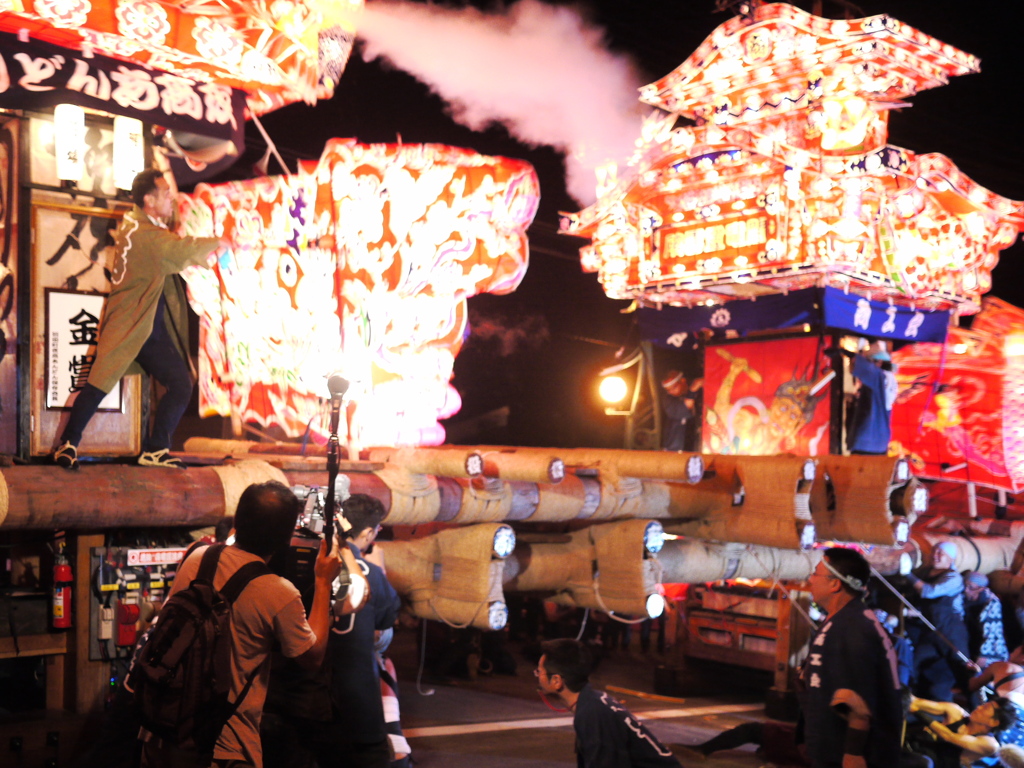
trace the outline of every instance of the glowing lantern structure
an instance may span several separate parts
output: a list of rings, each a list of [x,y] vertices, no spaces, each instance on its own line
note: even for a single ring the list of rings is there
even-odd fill
[[[723,24],[675,71],[642,89],[641,100],[665,111],[647,120],[626,174],[607,173],[595,204],[562,220],[562,232],[591,238],[580,254],[584,270],[597,272],[607,295],[652,306],[704,304],[814,286],[832,286],[929,310],[958,308],[962,314],[977,313],[999,251],[1012,243],[1024,224],[1024,204],[1000,197],[972,182],[941,154],[918,154],[886,143],[888,110],[908,106],[902,99],[979,69],[979,60],[885,15],[845,21],[816,17],[786,4],[764,4]],[[679,115],[697,123],[694,127],[673,127]]]
[[[992,297],[985,297],[981,313],[975,318],[970,330],[952,327],[946,345],[927,343],[910,345],[893,354],[901,390],[893,411],[893,438],[900,453],[908,456],[917,475],[940,480],[956,480],[1016,492],[1024,488],[1024,347],[1024,311]]]
[[[201,184],[182,207],[183,228],[187,234],[228,236],[233,243],[214,269],[186,273],[191,302],[200,317],[200,414],[231,416],[234,421],[279,426],[288,436],[300,437],[318,414],[327,392],[324,377],[338,370],[353,383],[346,396],[355,404],[349,437],[357,445],[430,445],[443,443],[445,430],[436,422],[457,412],[462,402],[449,381],[467,326],[466,298],[483,292],[502,294],[516,289],[529,263],[526,230],[536,212],[540,192],[534,168],[524,161],[481,156],[465,149],[436,145],[362,145],[350,140],[331,140],[318,163],[306,163],[297,174],[210,186]]]
[[[0,3],[0,30],[32,37],[70,50],[83,52],[86,59],[95,53],[161,70],[198,83],[215,83],[246,91],[249,111],[261,114],[299,100],[311,103],[331,96],[354,43],[354,21],[363,7],[363,0],[260,0],[252,3],[233,0],[6,0]],[[142,98],[147,84],[135,82],[130,98]]]

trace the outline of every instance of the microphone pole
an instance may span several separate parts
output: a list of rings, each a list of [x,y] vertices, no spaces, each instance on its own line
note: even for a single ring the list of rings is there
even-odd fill
[[[324,539],[330,552],[334,545],[335,489],[336,482],[339,472],[339,441],[338,434],[341,402],[349,386],[349,382],[339,374],[332,374],[328,379],[328,387],[331,396],[330,407],[330,433],[327,449],[327,464],[329,479],[325,504]]]

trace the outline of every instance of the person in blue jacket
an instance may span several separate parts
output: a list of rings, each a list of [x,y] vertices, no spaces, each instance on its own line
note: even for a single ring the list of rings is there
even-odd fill
[[[914,620],[908,621],[908,632],[912,635],[915,651],[915,696],[936,701],[952,701],[954,685],[966,692],[970,671],[964,659],[969,658],[969,637],[965,621],[964,580],[960,573],[953,568],[958,549],[952,541],[942,541],[935,545],[931,554],[931,565],[908,575],[909,585],[917,595],[914,601],[920,612],[938,631],[932,631]]]
[[[851,453],[869,455],[887,455],[891,434],[891,417],[892,407],[898,392],[898,386],[892,367],[891,358],[883,342],[876,342],[852,357],[852,374],[860,382],[860,390],[856,399],[853,427],[851,431],[849,446]]]

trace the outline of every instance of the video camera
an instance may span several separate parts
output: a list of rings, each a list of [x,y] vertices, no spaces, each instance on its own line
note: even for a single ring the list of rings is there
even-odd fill
[[[315,580],[314,567],[326,520],[326,488],[318,486],[295,485],[291,489],[298,499],[304,501],[303,511],[298,516],[295,529],[286,552],[279,559],[278,573],[293,583],[303,596],[304,603],[311,599]],[[350,479],[344,475],[338,475],[335,482],[335,504],[337,508],[350,494]],[[336,525],[335,530],[344,536],[341,527]]]

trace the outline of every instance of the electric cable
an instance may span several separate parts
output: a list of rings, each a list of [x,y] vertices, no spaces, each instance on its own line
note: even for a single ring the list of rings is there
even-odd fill
[[[579,642],[581,641],[586,628],[589,616],[590,609],[586,607],[579,632],[576,637],[576,641]]]
[[[421,683],[425,665],[425,651],[427,632],[427,619],[421,619],[422,634],[420,648],[420,658],[416,681],[416,690],[422,696],[430,696],[434,695],[436,691],[432,688],[425,690],[422,687]]]

